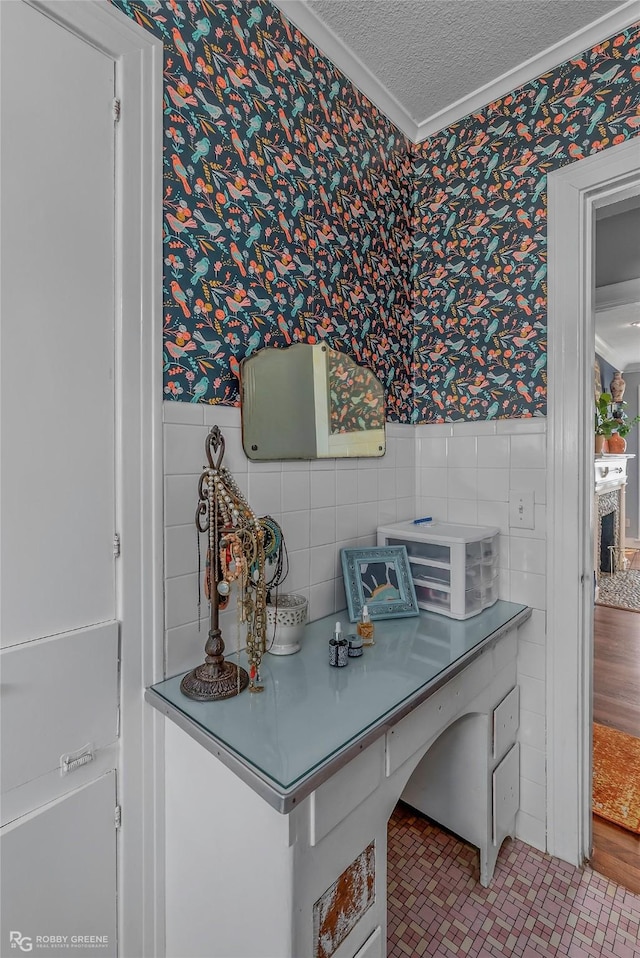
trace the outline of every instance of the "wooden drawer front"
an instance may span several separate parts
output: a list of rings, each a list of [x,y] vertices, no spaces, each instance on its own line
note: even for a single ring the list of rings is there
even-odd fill
[[[458,716],[465,713],[469,704],[490,685],[497,669],[493,654],[486,650],[477,659],[394,726],[387,735],[387,764],[386,773],[389,777],[406,761],[426,744],[429,740],[434,741],[443,730]]]
[[[519,809],[520,791],[519,744],[515,744],[495,770],[492,777],[493,813],[493,845],[499,845],[506,836],[512,832],[516,813]]]
[[[6,649],[1,652],[2,682],[1,713],[2,791],[7,791],[61,767],[61,757],[90,745],[94,751],[115,741],[117,737],[118,695],[118,623],[111,622]],[[70,772],[69,781],[72,788],[73,776]]]
[[[516,741],[516,736],[519,725],[519,687],[515,686],[493,711],[493,761],[499,761]]]
[[[387,734],[386,776],[390,776],[431,739],[435,739],[442,730],[451,722],[458,708],[453,688],[454,684],[460,680],[459,675],[446,687],[439,690],[400,721]]]
[[[379,739],[332,776],[312,793],[310,804],[311,826],[311,846],[315,845],[377,788],[384,777],[385,745],[384,734]]]
[[[379,925],[353,957],[356,958],[384,958],[382,943],[383,945],[381,928]]]

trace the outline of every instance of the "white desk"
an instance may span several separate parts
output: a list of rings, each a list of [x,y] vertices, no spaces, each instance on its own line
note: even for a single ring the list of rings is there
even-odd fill
[[[462,623],[430,613],[376,624],[376,644],[342,670],[328,666],[328,642],[335,617],[347,625],[346,612],[308,625],[301,652],[287,657],[265,656],[263,664],[264,693],[209,703],[194,702],[179,693],[180,675],[148,689],[146,698],[166,715],[166,906],[167,956],[219,958],[379,958],[386,953],[386,831],[389,816],[401,796],[479,847],[481,881],[488,885],[502,840],[513,833],[519,800],[518,709],[516,678],[517,630],[532,611],[514,603],[502,602]]]

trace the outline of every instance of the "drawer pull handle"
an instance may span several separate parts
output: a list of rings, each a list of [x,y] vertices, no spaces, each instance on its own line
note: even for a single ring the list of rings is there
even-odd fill
[[[94,753],[91,745],[89,744],[75,752],[69,753],[61,756],[60,765],[61,774],[66,775],[87,764],[94,760]]]

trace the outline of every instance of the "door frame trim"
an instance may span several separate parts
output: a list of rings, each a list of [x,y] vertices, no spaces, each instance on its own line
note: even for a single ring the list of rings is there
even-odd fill
[[[547,666],[546,670],[547,851],[577,866],[591,855],[591,827],[593,632],[593,371],[595,330],[595,210],[640,192],[640,140],[633,139],[548,175],[548,342],[549,396],[547,432]]]
[[[161,327],[162,305],[162,149],[163,43],[104,0],[86,0],[82,4],[65,0],[25,0],[28,4],[113,59],[116,65],[116,94],[122,105],[116,133],[116,340],[118,379],[116,386],[116,438],[120,451],[117,480],[117,521],[123,549],[116,567],[118,604],[117,615],[121,623],[121,736],[119,745],[118,800],[123,810],[118,854],[118,953],[123,956],[164,954],[163,736],[160,715],[144,703],[143,690],[163,677],[163,561],[162,350]]]

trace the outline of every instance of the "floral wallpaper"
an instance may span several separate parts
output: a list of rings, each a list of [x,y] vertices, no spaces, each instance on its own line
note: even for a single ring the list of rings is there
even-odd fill
[[[640,133],[640,25],[636,25],[498,100],[417,146],[414,153],[415,196],[413,246],[416,272],[414,294],[414,422],[427,422],[524,417],[546,414],[547,302],[546,186],[548,173]]]
[[[412,401],[410,259],[411,158],[409,141],[266,0],[226,0],[222,2],[162,0],[113,0],[114,4],[164,41],[164,397],[193,402],[237,404],[239,361],[261,347],[322,340],[375,370],[384,381],[389,418],[409,421]]]
[[[195,402],[237,404],[239,362],[262,346],[324,341],[373,369],[384,383],[388,420],[413,423],[535,416],[546,414],[546,182],[550,171],[640,133],[640,24],[628,29],[414,146],[267,0],[110,0],[164,42],[164,189],[164,398]]]

